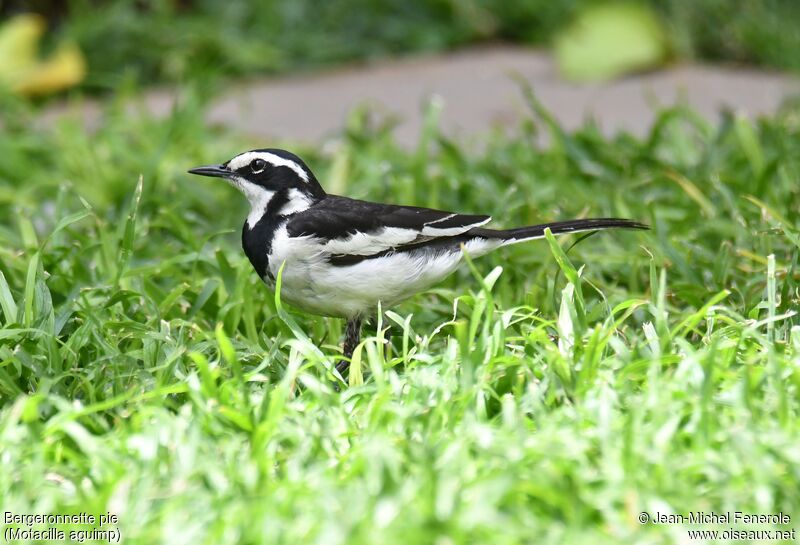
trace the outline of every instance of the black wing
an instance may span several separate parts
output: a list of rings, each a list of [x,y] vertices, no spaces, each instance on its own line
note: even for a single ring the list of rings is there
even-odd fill
[[[418,207],[381,204],[330,195],[308,209],[292,217],[287,224],[287,232],[290,237],[312,236],[325,242],[332,254],[368,255],[404,245],[438,238],[455,236],[488,222],[491,218],[484,215],[468,215]]]

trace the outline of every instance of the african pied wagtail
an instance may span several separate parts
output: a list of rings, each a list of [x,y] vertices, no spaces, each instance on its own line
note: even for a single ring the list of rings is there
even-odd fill
[[[374,203],[326,194],[314,175],[304,162],[294,154],[280,149],[261,149],[242,153],[225,163],[191,169],[192,174],[222,178],[241,191],[251,205],[241,236],[244,251],[260,277],[272,288],[279,270],[284,262],[281,297],[298,308],[314,314],[341,317],[347,320],[344,354],[348,361],[360,339],[361,320],[376,311],[379,302],[386,308],[425,290],[454,271],[463,257],[463,248],[474,258],[502,246],[542,238],[546,227],[559,234],[615,228],[646,229],[646,225],[626,219],[606,218],[563,221],[505,230],[494,230],[480,227],[490,221],[490,216],[460,214],[424,208]],[[346,359],[337,366],[341,373],[348,366]]]

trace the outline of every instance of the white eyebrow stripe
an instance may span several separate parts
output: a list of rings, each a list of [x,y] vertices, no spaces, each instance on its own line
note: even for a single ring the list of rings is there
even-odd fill
[[[248,164],[254,159],[259,158],[267,162],[276,167],[287,167],[294,171],[303,181],[308,182],[309,178],[308,173],[298,164],[291,160],[280,157],[272,153],[251,151],[240,154],[229,161],[228,165],[230,169],[237,170]]]

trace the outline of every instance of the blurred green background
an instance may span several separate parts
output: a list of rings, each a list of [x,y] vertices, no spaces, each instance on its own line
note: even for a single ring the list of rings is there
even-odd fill
[[[332,192],[373,200],[492,214],[502,228],[576,217],[626,216],[651,224],[652,232],[607,232],[586,240],[519,245],[485,257],[387,314],[393,345],[370,327],[352,383],[335,392],[329,370],[341,355],[342,320],[279,311],[277,301],[258,279],[239,247],[246,202],[227,185],[188,176],[185,169],[276,142],[207,121],[208,97],[231,80],[499,41],[553,47],[563,70],[579,78],[603,60],[602,77],[693,59],[792,70],[800,69],[800,2],[677,0],[606,4],[584,0],[266,1],[0,2],[0,89],[0,152],[0,498],[3,510],[19,513],[115,512],[126,544],[360,544],[685,543],[688,526],[639,524],[638,512],[790,513],[795,530],[800,516],[800,224],[800,108],[796,103],[758,121],[730,111],[711,122],[681,103],[659,111],[643,138],[622,132],[609,136],[591,123],[574,132],[564,130],[533,94],[521,89],[526,108],[506,130],[487,131],[477,147],[442,132],[435,101],[426,108],[417,147],[400,147],[390,124],[374,123],[367,110],[354,110],[336,135],[336,145],[293,146]],[[41,116],[65,95],[81,106],[84,95],[99,95],[103,115],[88,129],[78,118]],[[152,115],[135,100],[143,87],[166,84],[183,94],[164,116]],[[639,47],[648,54],[633,58],[623,55]]]
[[[4,18],[27,11],[44,15],[49,25],[45,48],[64,41],[76,43],[85,55],[90,71],[80,87],[93,92],[114,89],[123,82],[180,82],[200,76],[207,79],[214,75],[221,77],[287,72],[403,54],[446,50],[470,44],[505,41],[546,47],[555,42],[581,14],[608,3],[594,0],[380,0],[292,0],[233,0],[226,2],[207,0],[126,0],[104,1],[74,0],[0,1],[0,15]],[[755,65],[792,70],[800,70],[800,35],[796,23],[800,18],[800,2],[793,0],[640,0],[625,3],[643,7],[655,17],[667,37],[665,59],[693,59]]]

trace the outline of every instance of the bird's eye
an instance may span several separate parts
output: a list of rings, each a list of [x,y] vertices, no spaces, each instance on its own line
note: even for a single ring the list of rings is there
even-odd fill
[[[250,164],[251,171],[255,174],[262,172],[266,167],[267,162],[259,158],[255,158],[257,159],[252,160]]]

